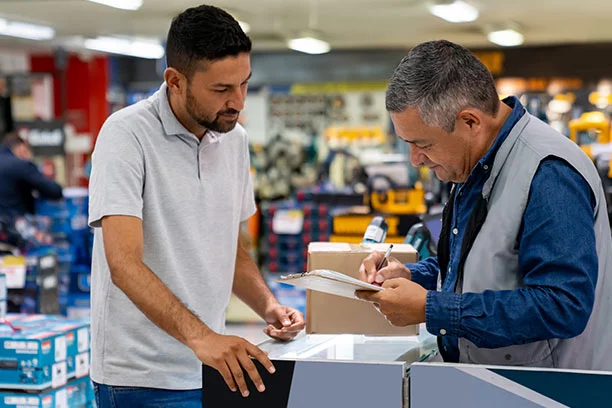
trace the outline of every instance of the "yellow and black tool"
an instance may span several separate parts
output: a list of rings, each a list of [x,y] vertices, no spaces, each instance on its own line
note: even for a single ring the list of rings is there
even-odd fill
[[[375,175],[370,177],[368,181],[369,189],[369,203],[372,210],[384,213],[401,215],[406,214],[423,214],[427,212],[427,207],[425,201],[425,191],[421,182],[416,182],[413,186],[407,185],[399,185],[386,175]]]
[[[610,122],[603,112],[596,111],[583,113],[578,119],[574,119],[569,122],[570,135],[570,139],[576,143],[592,160],[597,160],[599,156],[608,155],[610,162],[608,177],[612,178],[612,143],[610,131]]]

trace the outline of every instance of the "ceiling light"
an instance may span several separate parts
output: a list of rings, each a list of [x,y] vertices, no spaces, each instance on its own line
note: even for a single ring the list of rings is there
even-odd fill
[[[312,54],[323,54],[329,52],[331,48],[329,43],[318,39],[313,37],[302,37],[289,40],[288,43],[289,48],[298,51],[305,53]]]
[[[164,55],[164,48],[159,42],[132,40],[113,37],[98,37],[95,39],[85,39],[84,44],[85,48],[110,53],[119,54],[149,59],[161,59]]]
[[[27,23],[11,21],[8,21],[4,19],[0,19],[0,35],[15,37],[34,40],[49,40],[55,37],[55,30],[51,27]]]
[[[88,0],[88,1],[124,10],[137,10],[143,5],[143,0]]]
[[[470,22],[475,20],[478,18],[479,12],[475,7],[460,0],[458,0],[448,4],[435,4],[429,7],[430,12],[434,15],[447,21],[454,23]]]
[[[519,32],[513,29],[504,29],[500,30],[492,31],[487,34],[487,39],[491,42],[501,46],[517,46],[523,44],[524,40],[524,36]]]
[[[250,25],[244,21],[238,20],[237,21],[241,28],[244,32],[244,33],[248,33],[250,30]]]

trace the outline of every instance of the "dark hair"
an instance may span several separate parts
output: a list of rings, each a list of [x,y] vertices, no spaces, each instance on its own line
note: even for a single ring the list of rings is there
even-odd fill
[[[25,140],[20,137],[17,132],[7,132],[2,140],[2,145],[12,149],[22,144],[26,144]]]
[[[466,48],[445,40],[437,40],[423,43],[415,47],[403,58],[390,80],[386,94],[386,107],[389,112],[400,112],[408,108],[416,107],[424,123],[430,126],[437,126],[450,133],[454,130],[456,116],[462,109],[473,107],[493,116],[497,114],[499,106],[499,98],[492,75],[480,60]]]
[[[186,10],[174,18],[168,33],[166,47],[166,56],[167,66],[176,69],[189,79],[195,71],[197,63],[202,60],[212,61],[229,56],[235,56],[243,52],[250,52],[252,46],[251,41],[234,18],[222,9],[208,5],[202,5]]]

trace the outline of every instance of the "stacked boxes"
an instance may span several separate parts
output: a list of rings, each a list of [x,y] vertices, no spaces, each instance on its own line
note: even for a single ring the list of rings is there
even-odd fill
[[[55,388],[65,385],[67,380],[66,345],[66,338],[64,334],[40,328],[34,328],[15,331],[9,326],[2,326],[0,330],[0,364],[2,368],[0,372],[0,387],[8,389],[37,390],[42,390],[50,387]]]
[[[44,246],[43,247],[31,248],[27,253],[24,259],[25,265],[25,276],[23,281],[19,282],[15,280],[10,283],[7,299],[7,312],[34,313],[42,313],[55,314],[59,313],[58,294],[58,271],[57,258],[54,247]]]
[[[82,407],[92,403],[93,395],[89,378],[89,353],[90,345],[89,322],[85,320],[70,320],[59,316],[39,315],[9,314],[0,329],[0,408],[5,406],[40,407]]]
[[[78,188],[66,188],[64,192],[64,200],[56,201],[38,201],[36,210],[38,214],[50,217],[54,242],[58,252],[59,305],[62,314],[75,318],[88,316],[90,308],[89,297],[89,282],[91,270],[91,249],[93,242],[92,233],[87,224],[88,210],[88,197],[86,189]]]
[[[7,390],[0,390],[0,408],[72,408],[93,407],[94,402],[93,389],[89,378],[81,378],[83,379],[74,380],[62,387],[54,389],[48,389],[42,392],[34,394]]]
[[[263,269],[273,273],[297,273],[306,271],[307,247],[311,241],[328,241],[331,234],[331,218],[329,214],[329,209],[325,204],[301,203],[293,201],[281,201],[279,202],[272,202],[262,208],[264,232],[264,237],[262,241],[262,253],[266,254],[263,263]],[[289,227],[280,225],[279,217],[290,212],[298,215],[292,218],[301,221]]]
[[[89,369],[89,352],[90,348],[89,323],[89,319],[67,319],[60,316],[34,314],[32,315],[10,315],[7,319],[13,326],[24,330],[41,328],[65,334],[67,374],[68,378],[74,377],[79,378],[88,375]]]

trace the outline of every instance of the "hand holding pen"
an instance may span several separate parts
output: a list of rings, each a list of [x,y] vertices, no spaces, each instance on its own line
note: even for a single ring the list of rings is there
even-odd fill
[[[360,279],[366,282],[381,285],[385,280],[389,279],[402,277],[411,280],[411,275],[410,270],[402,263],[396,259],[390,256],[393,246],[391,244],[384,255],[380,252],[373,252],[365,258],[359,270]]]
[[[377,272],[381,269],[388,260],[388,258],[392,250],[393,246],[393,244],[391,244],[385,253],[383,258],[381,261],[378,265],[376,269]]]

